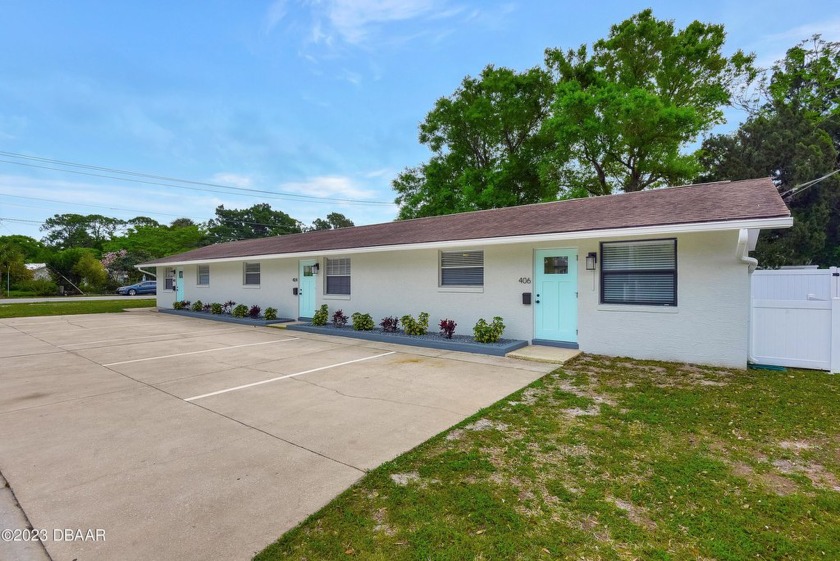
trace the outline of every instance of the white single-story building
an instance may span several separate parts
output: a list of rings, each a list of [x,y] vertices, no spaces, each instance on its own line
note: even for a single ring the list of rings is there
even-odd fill
[[[371,313],[377,324],[382,317],[429,312],[432,329],[443,318],[457,321],[456,333],[470,334],[478,318],[504,317],[504,337],[577,348],[589,353],[745,367],[748,357],[750,278],[757,262],[749,256],[761,229],[791,227],[791,215],[770,178],[691,185],[634,193],[553,202],[218,244],[142,264],[139,268],[157,267],[157,306],[170,309],[176,300],[237,303],[277,308],[280,317],[311,318],[318,307],[326,303],[331,311]]]
[[[47,263],[26,263],[25,266],[28,270],[32,272],[32,278],[35,280],[51,280],[51,275],[46,264]]]

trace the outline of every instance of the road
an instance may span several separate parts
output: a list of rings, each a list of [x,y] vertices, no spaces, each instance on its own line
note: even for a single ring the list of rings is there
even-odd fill
[[[78,296],[56,297],[15,298],[10,298],[0,299],[0,304],[31,303],[60,302],[73,301],[105,300],[144,299],[155,298],[154,294],[130,296],[115,295],[97,296]]]

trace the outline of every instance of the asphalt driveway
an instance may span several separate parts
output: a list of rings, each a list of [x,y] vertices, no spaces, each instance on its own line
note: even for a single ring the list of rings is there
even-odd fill
[[[332,499],[370,469],[394,457],[543,375],[553,367],[538,363],[243,326],[138,311],[120,314],[9,319],[0,321],[0,469],[34,529],[44,530],[46,550],[54,560],[141,559],[246,559]]]

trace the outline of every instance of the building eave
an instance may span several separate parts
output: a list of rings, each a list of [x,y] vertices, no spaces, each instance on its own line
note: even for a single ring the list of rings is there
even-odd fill
[[[593,230],[529,235],[452,240],[403,244],[383,245],[337,249],[329,249],[298,252],[246,255],[233,257],[145,263],[136,265],[136,268],[177,266],[291,258],[315,257],[411,250],[461,248],[527,243],[557,242],[597,238],[635,237],[657,235],[664,235],[749,229],[771,229],[788,228],[793,225],[793,217],[785,216],[732,221],[704,222]]]

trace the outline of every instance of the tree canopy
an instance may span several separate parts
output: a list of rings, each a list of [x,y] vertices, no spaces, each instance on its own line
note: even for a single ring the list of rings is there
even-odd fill
[[[695,156],[681,150],[702,133],[723,121],[722,108],[731,102],[733,84],[755,77],[751,56],[739,51],[730,57],[722,55],[725,34],[723,26],[694,21],[682,30],[675,29],[674,22],[656,19],[649,8],[612,27],[607,38],[595,42],[590,55],[585,44],[575,50],[548,49],[545,62],[557,81],[551,116],[546,123],[558,146],[556,178],[562,186],[577,194],[606,195],[617,191],[632,192],[647,188],[690,181],[700,171]]]
[[[755,78],[751,56],[739,51],[729,57],[722,55],[725,36],[723,26],[693,22],[683,29],[676,29],[672,21],[657,20],[648,9],[611,28],[608,37],[575,50],[547,49],[544,68],[535,68],[522,72],[488,65],[477,78],[466,77],[453,95],[439,99],[420,126],[419,140],[433,152],[429,161],[403,171],[393,180],[402,219],[524,204],[569,197],[610,194],[618,190],[633,191],[691,180],[700,169],[694,154],[684,152],[685,147],[723,119],[722,108],[730,102],[735,85]]]
[[[313,221],[312,225],[308,230],[325,230],[342,228],[355,226],[352,220],[351,220],[341,213],[333,212],[327,215],[325,219],[317,218]]]
[[[794,217],[794,226],[790,230],[764,231],[755,253],[761,265],[768,267],[801,264],[836,265],[840,260],[840,179],[834,176],[797,193],[790,193],[796,186],[821,177],[836,169],[840,160],[840,129],[838,125],[838,109],[840,102],[840,43],[825,42],[816,36],[788,50],[785,58],[774,65],[764,81],[765,101],[734,133],[712,136],[705,140],[698,155],[705,170],[703,180],[737,179],[770,176],[784,195]]]
[[[208,239],[211,243],[218,243],[246,239],[260,238],[302,232],[302,223],[282,211],[272,209],[268,203],[260,203],[245,209],[225,209],[224,205],[218,206],[215,211],[216,217],[208,221],[207,233]]]
[[[65,214],[57,214],[47,219],[41,227],[41,230],[47,232],[43,240],[49,245],[61,249],[84,247],[101,250],[103,243],[115,234],[119,228],[126,223],[122,220],[97,214],[85,215],[70,213]]]
[[[525,204],[555,199],[557,187],[542,177],[541,171],[548,154],[553,150],[553,139],[542,131],[542,124],[548,112],[554,86],[549,74],[544,69],[534,68],[521,73],[505,68],[491,66],[485,68],[478,78],[466,77],[451,96],[439,99],[420,127],[419,141],[427,145],[433,154],[429,161],[417,167],[405,169],[392,183],[398,194],[399,218],[409,218]]]

